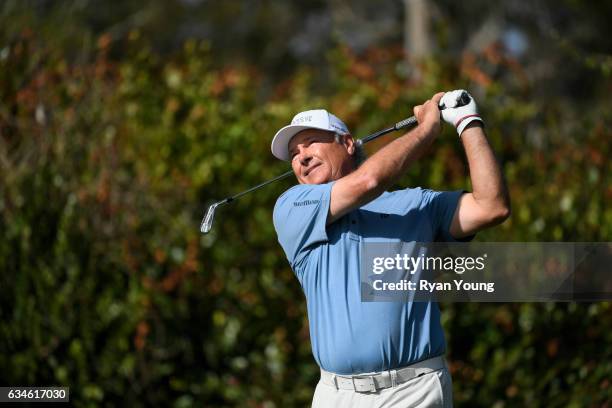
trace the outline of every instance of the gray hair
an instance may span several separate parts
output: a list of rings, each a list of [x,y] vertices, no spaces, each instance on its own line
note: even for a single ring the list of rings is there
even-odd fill
[[[355,141],[355,150],[353,154],[353,159],[355,164],[355,168],[359,167],[367,158],[365,151],[362,144]],[[351,135],[349,134],[344,134],[335,132],[334,139],[336,143],[342,143],[340,136]]]

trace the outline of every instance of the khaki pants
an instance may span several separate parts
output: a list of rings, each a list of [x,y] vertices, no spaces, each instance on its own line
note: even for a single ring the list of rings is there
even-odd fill
[[[425,374],[395,386],[373,392],[362,393],[351,390],[337,389],[333,385],[329,385],[319,381],[316,388],[312,404],[312,408],[376,408],[439,407],[448,408],[452,407],[452,380],[447,368]]]

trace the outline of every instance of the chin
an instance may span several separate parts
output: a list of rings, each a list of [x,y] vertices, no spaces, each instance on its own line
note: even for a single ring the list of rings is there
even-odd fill
[[[318,175],[313,175],[313,177],[307,177],[304,181],[305,184],[323,184],[328,182],[331,180],[330,177],[325,176],[316,174]]]

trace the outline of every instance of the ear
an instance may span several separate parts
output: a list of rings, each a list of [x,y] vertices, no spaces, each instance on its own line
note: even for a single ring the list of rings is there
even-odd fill
[[[345,134],[343,135],[342,136],[342,144],[346,147],[347,151],[351,156],[355,153],[356,149],[355,142],[351,134]]]

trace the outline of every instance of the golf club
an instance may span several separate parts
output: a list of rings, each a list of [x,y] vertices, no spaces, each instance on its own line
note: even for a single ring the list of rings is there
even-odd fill
[[[274,182],[284,179],[292,175],[294,171],[290,170],[287,172],[267,181],[261,183],[253,187],[212,204],[208,208],[206,213],[201,223],[200,229],[201,233],[206,234],[211,230],[214,219],[216,209],[221,205],[229,203],[247,194]],[[415,115],[399,122],[388,128],[384,129],[362,138],[356,141],[357,146],[360,146],[381,136],[391,132],[406,128],[418,124]],[[467,105],[470,101],[470,96],[464,91],[457,102],[457,107]],[[439,106],[441,111],[446,108],[444,105]]]

